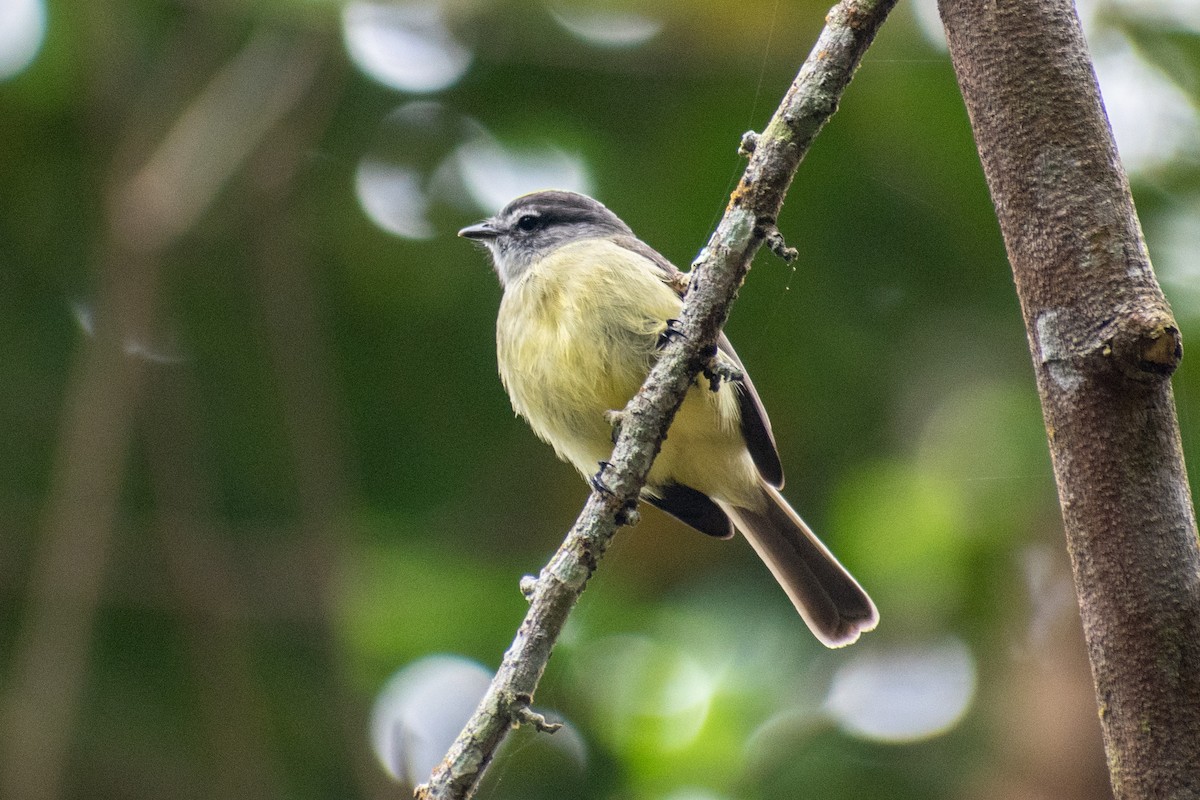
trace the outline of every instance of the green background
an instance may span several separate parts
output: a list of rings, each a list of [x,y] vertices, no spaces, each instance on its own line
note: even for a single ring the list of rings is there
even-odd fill
[[[50,2],[45,40],[35,59],[0,86],[0,712],[0,758],[48,731],[64,748],[41,750],[30,774],[62,777],[54,797],[375,798],[408,796],[375,761],[369,740],[371,703],[393,672],[436,653],[496,666],[525,609],[517,581],[545,563],[584,499],[587,487],[514,417],[494,369],[493,325],[500,289],[484,256],[452,233],[493,210],[455,171],[464,143],[485,141],[527,166],[555,151],[587,175],[589,189],[673,262],[686,267],[706,240],[744,163],[735,152],[742,132],[762,128],[818,33],[828,6],[811,2],[544,5],[532,2],[444,2],[440,19],[471,62],[435,90],[416,92],[385,86],[349,57],[348,12],[333,2]],[[828,652],[816,643],[744,541],[712,542],[647,508],[638,527],[621,531],[552,659],[536,703],[570,722],[552,744],[521,730],[497,761],[482,796],[497,798],[1099,798],[1110,793],[1049,462],[1018,303],[949,59],[910,6],[895,11],[802,168],[778,223],[798,262],[759,256],[727,325],[770,413],[788,477],[786,494],[875,597],[883,622],[854,648]],[[1114,65],[1100,76],[1131,174],[1151,254],[1188,344],[1200,333],[1199,21],[1183,6],[1127,4],[1087,10],[1089,39]],[[355,186],[364,163],[410,169],[428,202],[428,238],[394,236],[370,221]],[[573,35],[554,14],[635,12],[662,26],[656,36],[620,48]],[[1187,456],[1199,459],[1200,373],[1188,358],[1174,380]],[[261,131],[196,124],[201,97],[235,74],[243,80],[207,118],[267,119]],[[863,665],[896,678],[867,710],[847,711],[832,698],[840,684],[864,698]],[[884,710],[920,733],[872,735],[855,722]],[[51,692],[44,706],[17,703],[31,682]],[[190,173],[168,158],[174,145],[199,156]],[[945,704],[948,718],[926,729],[912,719]]]

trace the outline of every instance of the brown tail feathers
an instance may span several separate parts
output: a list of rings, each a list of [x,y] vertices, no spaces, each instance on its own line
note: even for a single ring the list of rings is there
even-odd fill
[[[790,506],[776,489],[763,483],[764,510],[757,511],[720,504],[772,572],[816,637],[829,647],[841,647],[855,642],[861,633],[872,630],[878,622],[878,612],[867,594]]]

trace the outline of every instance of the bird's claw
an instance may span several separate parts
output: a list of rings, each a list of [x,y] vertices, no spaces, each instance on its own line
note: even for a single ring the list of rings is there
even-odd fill
[[[686,338],[686,336],[680,328],[680,320],[676,319],[666,319],[666,326],[658,336],[657,345],[657,349],[662,349],[674,338]]]
[[[715,356],[703,370],[703,374],[709,381],[712,392],[718,391],[723,382],[737,382],[742,380],[744,376],[741,370],[731,364],[721,360],[719,356]]]
[[[640,514],[637,509],[638,502],[636,498],[616,512],[615,519],[618,526],[629,526],[636,525],[640,520]],[[588,480],[594,490],[610,498],[616,494],[605,482],[603,476],[606,470],[611,466],[611,462],[605,461],[599,461],[599,470]]]
[[[612,489],[608,487],[603,478],[604,473],[611,463],[607,461],[599,461],[599,469],[589,480],[591,487],[596,491],[607,496],[612,496],[614,493]]]

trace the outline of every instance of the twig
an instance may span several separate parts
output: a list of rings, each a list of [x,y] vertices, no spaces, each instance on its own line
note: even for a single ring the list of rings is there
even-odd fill
[[[743,281],[754,254],[773,230],[789,184],[815,135],[834,112],[841,95],[895,0],[846,0],[830,10],[824,30],[763,134],[743,139],[743,151],[753,150],[746,170],[715,233],[694,265],[678,329],[683,335],[669,338],[657,364],[621,416],[620,432],[604,479],[608,492],[593,491],[565,541],[533,586],[523,582],[531,606],[483,700],[426,785],[418,786],[415,795],[422,800],[458,800],[471,797],[499,745],[527,707],[569,613],[606,550],[618,526],[618,519],[633,507],[675,413],[697,374],[707,366],[736,290]]]

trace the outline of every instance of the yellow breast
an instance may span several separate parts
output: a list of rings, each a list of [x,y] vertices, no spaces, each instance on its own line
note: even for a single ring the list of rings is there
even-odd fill
[[[596,473],[598,462],[610,457],[613,433],[605,412],[622,409],[642,384],[658,352],[658,340],[668,320],[679,317],[681,300],[638,255],[605,240],[589,240],[562,246],[506,289],[497,323],[499,372],[515,409],[558,454],[586,476]],[[756,480],[738,430],[739,414],[733,386],[726,385],[716,394],[705,386],[691,389],[650,476],[652,484],[679,481],[716,497],[742,494]]]

